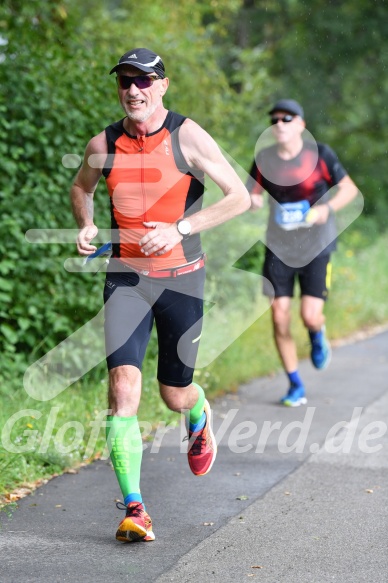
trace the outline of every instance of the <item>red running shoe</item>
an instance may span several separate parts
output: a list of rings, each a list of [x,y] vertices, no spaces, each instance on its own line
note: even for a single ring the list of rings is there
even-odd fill
[[[201,476],[207,474],[210,470],[215,460],[217,451],[217,445],[211,426],[211,411],[210,406],[207,400],[205,400],[204,409],[206,416],[205,426],[198,432],[189,432],[188,439],[189,443],[188,448],[188,461],[191,471],[196,475]]]
[[[120,523],[116,535],[116,539],[123,542],[150,541],[155,540],[155,536],[152,530],[152,522],[150,517],[144,508],[143,504],[135,501],[136,502],[131,502],[126,506],[120,502],[116,504],[117,508],[121,509],[124,507],[126,510],[126,516]]]

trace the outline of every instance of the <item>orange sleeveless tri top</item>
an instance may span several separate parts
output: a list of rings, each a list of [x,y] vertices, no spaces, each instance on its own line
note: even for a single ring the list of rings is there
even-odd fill
[[[158,257],[153,255],[146,257],[140,251],[139,240],[150,230],[143,225],[143,221],[158,221],[172,223],[201,209],[204,189],[204,176],[202,172],[190,169],[183,157],[179,144],[179,129],[186,118],[169,110],[161,129],[141,137],[131,136],[124,128],[123,119],[105,128],[108,150],[108,156],[102,171],[106,181],[111,203],[112,257],[120,260],[137,269],[152,271],[170,269],[190,262],[200,257],[202,253],[199,233],[176,245],[170,252]]]

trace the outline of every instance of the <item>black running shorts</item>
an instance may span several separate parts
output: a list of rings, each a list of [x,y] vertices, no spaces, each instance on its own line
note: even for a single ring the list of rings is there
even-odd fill
[[[108,270],[104,290],[105,316],[105,339],[107,366],[109,370],[122,365],[133,365],[141,370],[144,357],[154,322],[156,326],[158,341],[158,362],[157,377],[160,382],[168,386],[187,387],[192,381],[202,327],[203,305],[203,293],[205,277],[205,268],[174,278],[153,278],[138,274],[127,268],[123,268],[118,271]]]
[[[330,287],[331,271],[330,255],[319,256],[305,266],[298,268],[288,266],[284,263],[267,248],[263,269],[264,282],[263,285],[263,293],[268,296],[273,297],[293,297],[295,282],[297,278],[300,286],[301,295],[308,295],[326,300],[328,296],[328,292]]]

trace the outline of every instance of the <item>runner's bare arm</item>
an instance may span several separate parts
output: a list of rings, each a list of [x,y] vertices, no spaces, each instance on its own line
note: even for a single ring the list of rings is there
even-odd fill
[[[314,206],[315,213],[313,223],[320,224],[325,223],[328,219],[330,212],[331,211],[335,212],[343,208],[351,202],[356,196],[358,192],[358,188],[350,177],[348,175],[343,178],[340,181],[337,185],[337,191],[328,204],[318,204]]]
[[[98,229],[93,220],[93,199],[94,193],[102,173],[102,167],[107,155],[107,147],[106,143],[105,132],[102,132],[90,140],[86,148],[83,163],[74,180],[70,193],[72,210],[78,226],[80,230],[77,239],[77,248],[80,255],[89,255],[95,251],[96,247],[89,242],[98,234]]]
[[[356,196],[358,192],[357,186],[349,176],[345,176],[337,185],[338,190],[335,195],[330,201],[330,205],[333,211],[337,211],[343,208],[353,200]]]
[[[226,159],[214,139],[202,128],[191,120],[186,120],[180,131],[180,143],[182,152],[189,166],[203,171],[223,192],[224,197],[215,203],[190,216],[193,234],[216,226],[244,212],[250,208],[251,203],[249,194],[245,186],[235,171]]]
[[[190,167],[203,171],[223,191],[224,197],[215,203],[190,216],[191,234],[195,234],[219,225],[248,210],[251,204],[249,193],[237,174],[221,152],[220,148],[211,136],[196,123],[187,119],[180,128],[179,139],[182,153]],[[150,232],[139,241],[143,253],[149,255],[153,253],[161,255],[169,251],[183,239],[178,232],[175,224],[154,223],[143,223],[148,227],[153,227],[154,231]]]

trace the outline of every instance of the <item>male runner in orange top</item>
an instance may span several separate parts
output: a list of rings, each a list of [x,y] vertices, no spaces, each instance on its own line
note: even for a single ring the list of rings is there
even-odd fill
[[[109,405],[111,412],[107,420],[107,439],[112,461],[122,492],[126,513],[115,536],[120,541],[154,540],[151,520],[144,506],[140,489],[142,443],[137,417],[141,393],[141,366],[154,321],[158,336],[158,378],[161,396],[171,410],[186,413],[189,440],[188,457],[190,467],[195,475],[204,475],[212,468],[217,448],[211,428],[211,410],[201,387],[192,381],[203,315],[204,258],[199,233],[223,223],[251,207],[247,190],[212,138],[194,121],[166,109],[162,101],[169,85],[162,58],[146,48],[136,48],[124,54],[110,72],[116,74],[119,100],[126,116],[91,139],[86,148],[84,163],[75,178],[71,191],[72,210],[80,230],[77,240],[78,253],[87,257],[97,249],[92,243],[98,231],[93,219],[93,196],[101,175],[105,177],[110,198],[113,249],[104,287],[106,355],[109,372]],[[205,173],[218,185],[224,196],[214,204],[202,209],[203,182]]]

